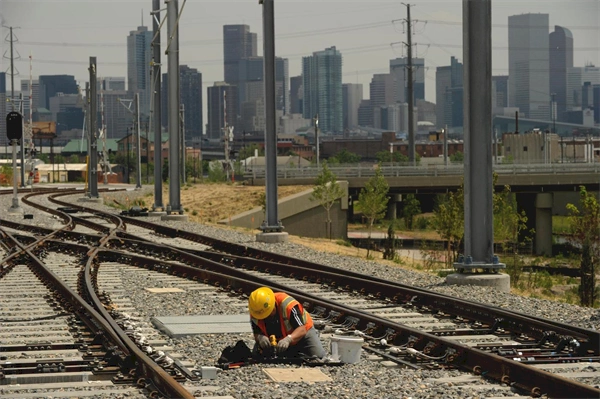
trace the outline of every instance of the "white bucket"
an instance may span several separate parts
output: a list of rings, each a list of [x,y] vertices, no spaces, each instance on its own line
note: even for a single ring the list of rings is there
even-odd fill
[[[331,354],[334,359],[338,359],[340,362],[349,364],[356,363],[360,360],[361,349],[364,339],[359,337],[334,336],[333,335],[330,339]]]

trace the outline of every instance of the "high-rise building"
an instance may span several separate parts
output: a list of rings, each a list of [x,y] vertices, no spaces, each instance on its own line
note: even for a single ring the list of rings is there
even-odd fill
[[[290,79],[290,113],[295,114],[303,114],[303,109],[302,104],[303,100],[302,79],[302,75],[298,76],[292,77]]]
[[[396,97],[395,102],[408,103],[408,58],[406,57],[390,60],[390,72],[395,80],[396,90],[395,88]],[[412,58],[413,78],[413,96],[415,104],[417,100],[425,100],[425,60],[422,58]]]
[[[373,116],[373,108],[371,104],[371,100],[361,100],[358,111],[358,125],[366,127],[372,127],[374,119]]]
[[[6,72],[0,72],[0,143],[3,145],[7,145],[8,143],[6,127],[7,103],[6,98],[7,100],[6,91]]]
[[[191,68],[186,65],[180,65],[180,99],[181,103],[184,107],[185,129],[185,138],[186,142],[195,139],[199,140],[203,131],[203,114],[202,75],[197,69]],[[164,73],[162,78],[161,99],[161,122],[163,127],[167,128],[169,120],[168,109],[168,75]]]
[[[583,95],[582,90],[584,83],[589,82],[590,85],[600,84],[600,68],[592,65],[589,65],[584,67],[575,67],[567,68],[566,91],[567,94],[566,99],[566,105],[567,111],[580,111],[583,105]]]
[[[596,84],[592,86],[592,96],[594,116],[594,121],[596,124],[600,123],[600,84]]]
[[[342,54],[333,46],[322,51],[314,52],[312,56],[303,57],[302,61],[303,81],[303,89],[304,107],[303,112],[304,118],[311,119],[318,114],[319,120],[319,128],[324,132],[341,133],[343,129],[342,94]]]
[[[492,109],[497,108],[504,108],[508,107],[508,75],[499,75],[497,76],[492,76]]]
[[[545,120],[550,120],[550,107],[551,97],[550,93],[549,26],[549,14],[522,14],[508,17],[509,61],[509,106],[518,107],[520,112],[527,118]]]
[[[371,106],[375,107],[379,107],[395,103],[397,98],[396,93],[396,86],[394,80],[394,76],[391,74],[374,74],[369,86]]]
[[[230,85],[224,82],[215,82],[213,87],[207,87],[207,104],[208,116],[206,136],[210,139],[222,139],[224,132],[223,130],[226,118],[228,126],[236,126],[237,120],[237,116],[239,112],[237,108],[238,100],[237,86]]]
[[[263,72],[264,62],[263,57],[247,57],[238,61],[238,79],[236,84],[238,87],[239,104],[238,105],[241,109],[243,102],[252,101],[250,96],[247,93],[249,85],[257,88],[256,82],[263,82]],[[289,113],[289,82],[288,59],[281,58],[277,57],[275,61],[275,69],[276,109],[281,111],[285,114]],[[261,83],[262,89],[260,96],[264,98],[264,83]]]
[[[57,93],[70,94],[78,94],[79,90],[76,82],[74,76],[68,75],[43,75],[39,77],[39,98],[38,107],[49,109],[50,103],[50,98],[55,97]],[[25,92],[23,96],[26,96]]]
[[[119,139],[125,137],[128,133],[128,128],[133,127],[133,116],[123,105],[119,103],[119,99],[128,98],[130,97],[130,92],[123,90],[108,90],[102,92],[102,96],[104,113],[104,124],[106,128],[106,137],[112,139]],[[102,123],[101,106],[101,97],[99,92],[98,95],[98,113],[97,118],[99,125]],[[145,128],[148,119],[145,120],[141,119],[140,124]]]
[[[244,58],[253,57],[257,57],[257,37],[256,33],[251,33],[248,25],[224,25],[223,30],[224,71],[224,79],[227,84],[237,84],[239,77],[239,61]]]
[[[348,129],[352,129],[358,126],[358,110],[363,97],[363,91],[362,84],[354,84],[348,83],[342,85],[343,113],[343,126],[344,130]]]
[[[24,96],[24,107],[23,114],[24,118],[28,119],[30,110],[30,92],[31,94],[31,99],[32,107],[34,111],[38,107],[39,101],[39,79],[32,80],[32,93],[30,91],[29,84],[29,79],[21,79],[21,91]]]
[[[436,72],[436,116],[437,126],[441,128],[447,125],[450,127],[462,126],[462,104],[456,104],[455,102],[458,98],[455,89],[463,88],[463,64],[459,62],[456,58],[452,56],[450,66],[437,67]],[[460,124],[456,125],[454,123],[460,120]],[[459,113],[460,110],[460,115],[454,113]]]
[[[567,109],[567,69],[573,67],[573,47],[574,41],[572,33],[569,29],[559,26],[555,26],[555,30],[549,34],[549,62],[550,73],[549,77],[550,81],[550,95],[554,94],[554,99],[556,103],[556,112],[555,119],[559,121],[564,121],[564,114]]]
[[[139,93],[140,112],[144,119],[150,115],[150,108],[151,94],[153,90],[150,74],[152,56],[151,43],[153,35],[146,26],[139,26],[136,31],[131,31],[127,39],[127,89],[132,95]]]
[[[99,85],[98,87],[98,91],[103,91],[118,90],[122,91],[126,90],[125,80],[126,81],[125,77],[104,77],[98,80]]]

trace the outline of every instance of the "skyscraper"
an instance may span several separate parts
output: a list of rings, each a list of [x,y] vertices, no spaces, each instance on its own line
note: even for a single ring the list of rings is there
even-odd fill
[[[462,94],[459,89],[463,88],[463,64],[459,62],[456,58],[452,56],[450,66],[437,67],[436,72],[436,119],[438,127],[443,127],[447,125],[451,127],[462,126]]]
[[[519,15],[509,16],[508,20],[509,56],[509,106],[518,107],[525,117],[533,119],[550,120],[550,107],[551,97],[550,93],[549,52],[549,14],[523,14]]]
[[[390,60],[390,73],[394,76],[396,87],[396,102],[404,103],[408,103],[408,58],[406,57]],[[423,58],[412,58],[413,76],[413,88],[415,105],[417,100],[425,100],[425,62]]]
[[[371,104],[374,107],[380,107],[395,103],[397,98],[396,91],[396,87],[394,80],[394,76],[391,74],[374,74],[370,83],[369,88]]]
[[[564,114],[567,108],[566,94],[567,80],[567,69],[573,67],[573,37],[571,31],[561,26],[555,26],[555,30],[549,34],[549,47],[550,73],[549,77],[550,81],[550,94],[555,94],[556,112],[555,119],[559,121],[564,121]]]
[[[152,37],[152,33],[146,26],[139,26],[136,31],[131,31],[127,39],[127,90],[133,94],[139,93],[140,112],[146,119],[150,114],[150,100],[153,89],[150,74],[152,55],[151,45]]]
[[[358,110],[363,97],[363,91],[362,84],[352,84],[348,83],[342,85],[343,111],[343,126],[344,130],[354,128],[358,126]]]
[[[29,79],[21,79],[21,91],[23,94],[25,100],[24,105],[23,117],[27,120],[29,117],[30,108],[30,104],[29,95],[30,97]],[[32,81],[32,97],[31,101],[34,112],[38,106],[39,102],[39,81],[40,80],[36,79]]]
[[[222,139],[225,117],[229,126],[235,126],[237,121],[237,116],[239,112],[237,108],[238,100],[237,86],[230,85],[224,82],[215,82],[213,87],[207,87],[207,102],[208,118],[206,136],[210,139]]]
[[[202,75],[197,69],[191,68],[186,65],[180,65],[180,93],[181,103],[184,107],[185,115],[185,138],[188,143],[193,139],[199,139],[203,131]],[[161,122],[164,127],[168,127],[168,83],[167,74],[163,74],[161,94],[162,107],[161,108]]]
[[[508,75],[499,75],[497,76],[492,76],[492,108],[503,108],[508,107]]]
[[[263,57],[247,57],[238,61],[238,77],[236,85],[238,86],[238,106],[241,109],[244,102],[253,101],[252,96],[247,93],[260,90],[258,94],[260,98],[264,98],[263,67],[264,62]],[[282,111],[284,115],[289,113],[289,82],[288,59],[276,57],[275,64],[276,109]]]
[[[303,89],[304,107],[303,112],[304,118],[311,119],[318,114],[319,118],[319,128],[324,132],[328,132],[339,133],[343,131],[342,90],[342,55],[334,46],[323,51],[314,52],[312,56],[303,57],[302,61],[303,81]]]
[[[303,113],[303,109],[302,105],[303,99],[302,80],[302,76],[290,77],[290,113],[295,114],[299,114]]]
[[[257,56],[257,37],[256,33],[251,33],[248,25],[224,25],[223,30],[224,71],[224,79],[226,83],[233,84],[237,84],[239,77],[239,61],[244,58]]]
[[[38,107],[49,109],[49,100],[58,93],[69,94],[78,94],[79,90],[76,82],[74,76],[68,75],[43,75],[39,77],[39,98]],[[24,97],[28,94],[24,93]]]

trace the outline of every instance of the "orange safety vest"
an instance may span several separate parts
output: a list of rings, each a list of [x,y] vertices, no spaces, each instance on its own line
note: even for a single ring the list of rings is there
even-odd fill
[[[276,307],[280,320],[282,336],[283,338],[292,333],[294,329],[290,321],[291,311],[294,306],[298,306],[300,311],[300,315],[307,331],[313,327],[313,322],[309,313],[303,309],[302,305],[296,300],[290,296],[282,292],[274,293]],[[264,335],[268,335],[265,320],[259,320],[251,317],[251,322],[257,325]]]

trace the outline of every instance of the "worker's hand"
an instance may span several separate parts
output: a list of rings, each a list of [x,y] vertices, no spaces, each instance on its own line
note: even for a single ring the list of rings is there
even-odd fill
[[[262,335],[258,335],[256,340],[258,344],[261,349],[266,350],[270,348],[270,344],[269,340],[267,336],[260,334]]]
[[[292,337],[288,335],[277,343],[276,349],[278,354],[285,352],[289,347],[292,341]]]

